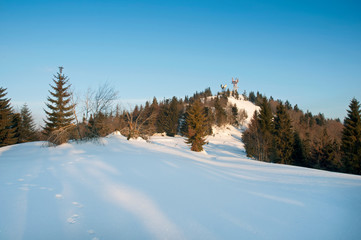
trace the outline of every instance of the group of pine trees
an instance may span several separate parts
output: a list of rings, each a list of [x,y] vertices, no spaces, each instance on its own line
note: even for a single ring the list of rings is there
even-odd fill
[[[202,151],[206,140],[206,136],[212,134],[212,127],[230,124],[240,127],[247,117],[245,110],[229,105],[228,99],[231,95],[236,98],[240,97],[238,93],[227,90],[214,96],[209,88],[202,92],[196,93],[191,97],[186,96],[183,100],[175,97],[161,101],[154,98],[152,102],[148,102],[129,110],[123,110],[117,105],[114,109],[111,103],[116,97],[116,92],[105,85],[95,92],[88,93],[83,108],[83,118],[79,120],[76,108],[78,103],[74,101],[74,97],[70,90],[69,78],[64,75],[60,66],[58,74],[54,75],[52,89],[46,103],[46,116],[45,125],[41,131],[37,131],[30,111],[26,104],[22,107],[20,112],[15,112],[10,105],[10,99],[6,98],[6,89],[0,87],[0,147],[18,143],[40,140],[47,140],[50,144],[58,145],[71,140],[89,140],[105,136],[117,130],[129,139],[141,137],[146,139],[156,133],[165,134],[169,136],[182,135],[186,137],[186,143],[190,144],[193,151]],[[313,115],[309,112],[303,113],[296,104],[293,108],[287,100],[284,104],[281,100],[268,99],[258,92],[251,92],[247,95],[245,91],[242,98],[250,101],[261,107],[260,111],[255,113],[248,127],[243,134],[243,140],[248,156],[263,161],[302,166],[357,174],[361,174],[361,130],[360,105],[356,98],[352,100],[343,126],[339,120],[325,119],[323,114]]]
[[[262,98],[258,98],[258,104],[260,107],[260,111],[255,113],[247,129],[243,134],[243,140],[245,147],[248,156],[262,161],[302,166],[327,170],[344,172],[357,174],[361,174],[361,129],[360,106],[357,100],[353,99],[349,107],[348,114],[343,125],[337,120],[327,119],[321,114],[314,116],[308,112],[304,113],[295,105],[293,109],[289,102],[274,101],[272,98],[268,99],[260,94],[256,94]]]
[[[19,112],[14,111],[10,104],[10,99],[6,98],[7,93],[5,88],[0,87],[0,147],[13,144],[39,140],[38,132],[35,128],[35,124],[32,116],[28,107],[25,103]]]

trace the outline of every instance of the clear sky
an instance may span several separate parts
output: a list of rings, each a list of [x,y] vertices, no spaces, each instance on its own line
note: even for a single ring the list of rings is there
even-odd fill
[[[98,1],[86,0],[54,1],[48,0],[38,1],[0,0],[0,86],[7,88],[14,107],[18,107],[27,102],[34,115],[40,120],[53,76],[58,71],[57,66],[64,66],[64,73],[68,76],[73,87],[79,92],[85,92],[88,87],[96,88],[107,81],[118,90],[123,103],[150,100],[155,96],[161,99],[174,96],[183,97],[210,87],[213,92],[220,91],[220,84],[230,84],[232,77],[239,77],[240,91],[258,91],[276,99],[287,100],[305,110],[309,110],[314,114],[321,112],[328,118],[344,118],[350,101],[354,96],[361,102],[361,2],[344,0],[336,1],[303,0],[269,1],[215,1],[211,0],[201,1],[194,0],[174,1]]]

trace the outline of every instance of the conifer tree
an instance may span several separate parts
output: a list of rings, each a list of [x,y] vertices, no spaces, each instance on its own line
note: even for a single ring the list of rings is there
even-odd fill
[[[262,141],[262,133],[260,127],[258,116],[258,112],[256,111],[255,111],[252,118],[247,130],[243,133],[242,138],[242,140],[244,144],[247,155],[249,157],[255,158],[261,160],[262,158],[262,150],[261,152],[262,145],[261,147]]]
[[[256,97],[254,92],[252,90],[249,94],[248,99],[250,102],[255,103],[256,101]]]
[[[217,126],[223,126],[227,121],[227,114],[225,110],[222,106],[221,101],[218,96],[215,99],[214,104],[216,120]]]
[[[348,114],[344,121],[344,128],[342,134],[342,142],[341,146],[342,154],[342,163],[343,161],[345,171],[349,173],[361,174],[361,117],[360,104],[354,97],[349,106]]]
[[[57,145],[61,144],[69,140],[69,132],[73,126],[71,124],[74,119],[73,114],[73,105],[70,104],[71,96],[69,90],[70,86],[68,83],[68,77],[62,73],[63,67],[59,67],[59,72],[55,75],[53,80],[54,86],[50,85],[54,92],[50,91],[49,92],[52,97],[48,97],[46,105],[49,110],[50,111],[44,110],[47,116],[47,120],[44,120],[45,124],[44,129],[49,141]]]
[[[6,94],[6,90],[7,89],[0,87],[0,147],[17,143],[17,139],[15,135],[15,130],[13,126],[13,116],[12,109],[10,105],[10,99],[5,98]]]
[[[207,129],[206,134],[209,135],[213,134],[212,126],[215,124],[215,120],[214,115],[212,111],[209,107],[205,107],[204,110],[206,111],[204,111],[206,116],[207,122],[206,120]]]
[[[14,131],[14,137],[16,140],[15,144],[16,143],[20,143],[19,139],[20,135],[21,116],[21,114],[19,113],[13,113],[12,116],[12,123],[11,127]]]
[[[282,104],[277,105],[277,111],[276,116],[274,120],[274,132],[273,139],[274,143],[273,150],[273,160],[280,163],[285,164],[293,164],[292,158],[292,154],[294,150],[293,146],[294,144],[293,134],[291,122],[290,117],[286,111],[286,107]]]
[[[260,111],[258,115],[259,127],[261,132],[260,139],[261,150],[260,155],[260,159],[258,160],[265,161],[269,161],[270,159],[271,152],[272,146],[272,135],[274,126],[273,125],[273,117],[271,108],[269,103],[266,97],[264,97],[260,105]]]
[[[243,134],[242,140],[243,140],[247,154],[247,156],[255,158],[262,161],[270,161],[272,152],[273,130],[274,129],[273,122],[273,117],[271,109],[268,100],[264,97],[261,104],[259,114],[256,110],[250,123],[247,130]]]
[[[264,97],[260,105],[259,120],[261,129],[263,132],[272,133],[273,129],[273,117],[271,108],[267,98]]]
[[[296,130],[294,133],[294,140],[292,157],[293,161],[293,164],[299,166],[307,166],[306,163],[306,156],[304,144],[300,137],[299,133]]]
[[[30,110],[27,105],[28,104],[24,104],[21,109],[20,115],[21,117],[21,119],[19,127],[19,142],[23,142],[22,143],[36,140],[36,136],[35,124]]]
[[[161,108],[158,116],[157,127],[158,132],[165,132],[169,136],[174,136],[177,134],[178,124],[179,115],[178,106],[178,101],[176,97],[173,97],[171,101],[167,100]]]
[[[319,142],[315,147],[313,150],[314,154],[315,165],[313,167],[320,169],[331,170],[337,170],[339,167],[338,161],[337,157],[339,148],[337,142],[333,141],[332,140],[328,134],[327,130],[328,129],[324,128],[322,136],[320,136]]]
[[[186,142],[187,144],[191,144],[191,150],[199,152],[203,150],[203,146],[206,142],[205,139],[207,128],[207,121],[206,116],[204,112],[204,109],[201,104],[200,101],[196,100],[191,106],[188,110],[186,120],[188,128],[188,132],[186,136],[187,138]]]
[[[237,108],[236,104],[234,104],[231,109],[232,115],[232,124],[236,126],[237,128],[239,125],[240,124],[238,120],[239,118],[238,108]]]
[[[159,107],[157,99],[154,97],[152,102],[147,109],[147,104],[145,107],[144,111],[145,111],[144,115],[145,115],[144,119],[145,119],[144,127],[146,134],[150,136],[154,134],[156,131],[156,118],[159,112]]]

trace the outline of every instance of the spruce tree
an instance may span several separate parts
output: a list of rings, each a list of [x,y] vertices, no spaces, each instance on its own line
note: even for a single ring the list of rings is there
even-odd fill
[[[260,151],[261,151],[259,155],[260,156],[259,160],[264,161],[270,161],[270,158],[272,146],[272,140],[273,136],[272,135],[274,126],[273,125],[273,117],[271,108],[269,103],[266,97],[264,97],[260,105],[260,111],[258,115],[259,126],[261,133],[259,137],[260,145],[261,146]]]
[[[20,116],[21,122],[20,120],[19,131],[19,142],[23,142],[22,143],[36,140],[36,135],[35,124],[30,110],[27,105],[28,104],[24,104],[21,109]]]
[[[348,114],[344,121],[344,128],[342,134],[342,141],[341,145],[342,157],[342,163],[343,161],[345,171],[349,173],[357,174],[361,174],[361,117],[360,104],[354,97],[349,106]]]
[[[314,152],[314,159],[316,162],[314,166],[315,168],[334,171],[339,169],[338,162],[338,150],[339,148],[337,142],[333,141],[328,134],[327,130],[328,129],[324,128],[322,136],[320,136],[319,142],[313,150]]]
[[[262,140],[262,135],[259,123],[258,115],[258,111],[255,111],[252,118],[250,123],[248,127],[246,131],[245,130],[242,136],[242,140],[244,144],[247,155],[249,157],[255,158],[261,160],[262,158],[261,148],[262,148],[261,144]]]
[[[206,134],[209,135],[213,134],[213,130],[212,127],[215,123],[215,120],[214,115],[211,108],[207,107],[204,108],[205,112],[204,110],[206,116],[207,122],[206,120],[207,129]]]
[[[161,108],[158,116],[157,125],[157,131],[160,132],[165,132],[169,136],[175,136],[177,133],[179,116],[178,103],[177,97],[173,97],[171,101],[167,100]]]
[[[239,112],[237,107],[236,104],[234,104],[231,109],[232,115],[232,124],[236,126],[237,127],[238,127],[240,123],[239,124],[238,118],[239,120]]]
[[[299,133],[296,130],[294,133],[294,140],[292,157],[294,165],[301,166],[307,166],[306,163],[306,156],[304,144],[300,137]]]
[[[227,123],[227,114],[224,108],[223,108],[221,100],[224,100],[222,99],[221,99],[217,96],[215,99],[214,104],[216,120],[217,126],[221,127]]]
[[[55,75],[53,80],[54,86],[50,85],[54,92],[50,91],[49,92],[52,97],[48,97],[46,105],[49,110],[50,111],[44,110],[47,116],[47,120],[44,120],[45,124],[44,129],[49,141],[56,145],[61,144],[69,140],[69,132],[72,126],[72,121],[74,120],[73,113],[73,105],[70,104],[71,98],[70,91],[69,93],[70,84],[68,84],[68,77],[62,73],[63,67],[59,67],[59,72]]]
[[[21,114],[19,113],[13,113],[12,116],[12,123],[11,127],[14,131],[14,137],[16,140],[15,144],[16,143],[20,143],[19,139],[20,135],[21,116]]]
[[[261,130],[266,133],[271,133],[273,130],[273,116],[271,108],[267,98],[264,97],[260,105],[259,119]]]
[[[291,122],[290,117],[286,111],[286,107],[282,104],[277,105],[277,111],[276,116],[274,120],[274,130],[273,139],[274,143],[273,150],[273,161],[278,162],[284,164],[293,164],[292,158],[292,154],[294,150],[293,146],[294,144],[293,134]]]
[[[254,92],[252,90],[249,94],[248,99],[250,102],[255,103],[256,101],[256,97]]]
[[[0,88],[0,147],[17,143],[17,139],[15,135],[15,131],[14,126],[12,109],[10,105],[10,99],[5,98],[6,94],[6,89],[1,87]]]
[[[207,121],[203,106],[201,105],[200,101],[196,100],[187,111],[186,118],[186,120],[188,128],[188,132],[186,136],[187,138],[186,142],[187,144],[191,144],[191,150],[199,152],[203,150],[203,145],[206,143],[205,139],[207,128]]]

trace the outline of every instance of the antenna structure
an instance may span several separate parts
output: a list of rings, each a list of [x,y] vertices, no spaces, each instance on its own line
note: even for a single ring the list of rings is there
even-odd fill
[[[239,81],[238,77],[237,79],[236,77],[234,80],[232,76],[232,81],[234,93],[235,92],[239,91],[238,90],[238,86],[237,85]]]

